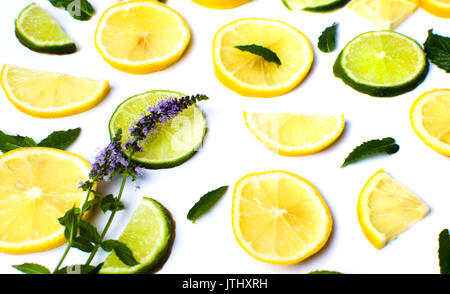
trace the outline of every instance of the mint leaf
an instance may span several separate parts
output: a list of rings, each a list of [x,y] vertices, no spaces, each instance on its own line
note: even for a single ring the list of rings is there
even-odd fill
[[[56,131],[52,133],[46,138],[44,139],[40,142],[38,144],[39,147],[46,147],[59,149],[64,150],[72,144],[78,137],[81,131],[81,128],[74,128],[76,129],[71,129],[64,131]]]
[[[37,146],[36,142],[31,138],[18,135],[14,136],[8,135],[1,131],[0,132],[0,151],[4,153],[8,152],[15,149],[23,147],[33,147]]]
[[[87,221],[81,220],[79,224],[79,235],[89,241],[95,243],[100,243],[101,239],[100,235],[97,230],[91,223]]]
[[[317,271],[312,271],[306,274],[343,274],[341,273],[336,271],[320,270],[315,270]]]
[[[265,47],[259,45],[253,44],[251,45],[241,45],[233,46],[236,48],[242,51],[248,52],[262,57],[265,60],[269,62],[273,62],[279,66],[281,65],[281,61],[275,52]]]
[[[355,148],[347,157],[341,167],[344,167],[348,165],[356,162],[362,159],[373,155],[382,153],[393,154],[397,152],[400,147],[395,143],[395,139],[389,137],[380,139],[376,139],[365,142]]]
[[[450,274],[450,242],[449,233],[448,229],[444,229],[439,235],[439,248],[438,252],[440,269],[440,273],[443,274]]]
[[[21,265],[13,265],[13,267],[22,272],[28,274],[49,274],[51,273],[50,270],[43,266],[38,264],[30,263],[25,263]]]
[[[215,190],[209,192],[200,198],[200,200],[192,207],[188,213],[187,218],[195,224],[195,220],[206,212],[224,195],[228,188],[228,186],[223,186]]]
[[[49,0],[49,1],[54,7],[63,8],[75,19],[83,21],[88,20],[92,17],[95,12],[93,7],[92,6],[89,1],[85,0]]]
[[[433,63],[440,68],[444,70],[448,73],[450,73],[450,38],[442,36],[433,33],[431,28],[428,32],[428,36],[424,44],[424,50],[428,59]]]
[[[100,202],[100,207],[103,212],[112,211],[119,211],[123,209],[124,209],[124,205],[120,201],[111,194],[109,194],[102,198]]]
[[[334,50],[336,45],[336,32],[338,24],[338,23],[334,22],[332,26],[326,28],[322,33],[318,40],[318,47],[321,51],[326,53],[330,52]]]
[[[101,245],[102,249],[109,252],[113,250],[114,250],[114,252],[121,261],[125,264],[129,266],[134,266],[139,264],[134,257],[131,250],[129,249],[127,245],[119,241],[115,240],[104,240]]]
[[[84,237],[78,236],[80,237],[75,237],[72,241],[71,246],[74,248],[76,248],[84,252],[90,253],[91,252],[94,250],[94,246],[90,240]]]
[[[73,208],[72,208],[67,211],[66,212],[63,217],[58,218],[59,223],[65,228],[64,233],[66,239],[70,242],[74,239],[77,233],[77,229],[78,229],[77,223],[78,217],[80,213],[80,209],[73,206]]]

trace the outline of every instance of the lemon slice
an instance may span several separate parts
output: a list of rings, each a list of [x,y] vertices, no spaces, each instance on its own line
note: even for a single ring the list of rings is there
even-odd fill
[[[435,89],[421,95],[413,104],[410,111],[410,120],[413,128],[416,133],[423,142],[433,149],[447,156],[450,156],[450,89]]]
[[[381,29],[392,30],[395,28],[415,11],[418,7],[418,1],[414,0],[357,0],[350,3],[349,9],[355,12],[378,25]]]
[[[251,1],[252,0],[191,0],[195,3],[208,8],[221,9],[227,9],[234,8],[241,5]]]
[[[190,41],[190,30],[184,19],[174,10],[156,1],[136,0],[115,5],[105,11],[100,20],[95,35],[95,44],[100,54],[110,65],[119,70],[130,73],[139,74],[146,74],[164,69],[176,62],[182,56]]]
[[[288,156],[295,156],[311,154],[321,151],[336,141],[343,131],[345,124],[344,115],[310,115],[291,113],[262,113],[244,112],[244,120],[249,130],[270,150],[278,154]]]
[[[422,8],[431,14],[432,14],[439,17],[446,18],[450,18],[450,1],[448,0],[419,0],[419,4],[421,8]]]
[[[78,78],[64,74],[38,71],[9,65],[4,65],[1,75],[1,84],[9,100],[21,111],[32,116],[43,118],[53,118],[67,116],[79,113],[90,109],[98,104],[105,97],[109,90],[109,81],[101,81],[85,78]]]
[[[282,171],[271,171],[251,174],[244,177],[238,181],[235,187],[232,206],[232,223],[235,236],[238,242],[245,251],[255,258],[264,262],[280,264],[293,264],[301,261],[319,251],[327,241],[332,229],[332,218],[326,203],[313,185],[298,175]]]
[[[224,26],[216,33],[213,43],[213,59],[216,77],[227,87],[243,96],[258,97],[271,97],[283,95],[298,86],[309,72],[313,59],[313,51],[307,38],[298,30],[282,22],[273,20],[252,18],[238,20]],[[275,53],[281,61],[281,66],[265,60],[260,56],[234,48],[243,45],[256,45],[265,47]]]
[[[424,203],[408,189],[390,177],[385,171],[381,169],[368,180],[360,193],[357,205],[357,212],[359,223],[364,234],[369,241],[375,248],[380,249],[384,247],[387,243],[395,238],[428,214],[429,210],[428,206]]]
[[[0,251],[12,254],[19,254],[42,251],[54,248],[65,242],[64,229],[58,222],[58,218],[62,217],[66,211],[75,206],[80,207],[85,199],[87,193],[78,188],[79,182],[87,180],[90,169],[89,164],[79,156],[56,149],[35,147],[17,149],[6,153],[0,156]]]

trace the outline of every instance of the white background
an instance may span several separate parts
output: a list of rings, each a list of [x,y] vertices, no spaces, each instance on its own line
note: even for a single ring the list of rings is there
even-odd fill
[[[91,0],[97,13],[89,22],[75,21],[63,10],[52,7],[46,0],[35,0],[54,16],[79,47],[79,51],[73,55],[57,56],[36,53],[27,49],[16,40],[14,33],[14,19],[32,0],[16,0],[5,3],[0,11],[0,62],[40,70],[62,72],[77,76],[109,80],[113,89],[102,103],[93,109],[71,117],[54,119],[37,119],[22,113],[15,108],[0,90],[0,129],[7,133],[26,135],[39,140],[55,130],[82,127],[81,137],[68,149],[92,161],[97,151],[108,143],[107,123],[116,106],[128,97],[155,89],[173,90],[187,94],[206,93],[211,99],[199,105],[207,117],[208,133],[202,149],[189,161],[178,167],[165,170],[149,170],[135,183],[128,184],[124,197],[126,209],[116,216],[108,237],[117,238],[143,196],[155,198],[170,210],[176,222],[176,237],[171,255],[160,273],[303,273],[319,269],[335,270],[347,273],[438,273],[438,233],[449,226],[450,193],[448,176],[450,172],[449,159],[426,146],[413,132],[408,117],[411,104],[421,94],[434,88],[449,88],[449,75],[432,64],[426,81],[413,91],[394,98],[374,98],[354,91],[332,75],[332,65],[338,53],[348,41],[359,34],[378,28],[344,7],[332,13],[320,14],[288,11],[279,0],[258,0],[234,9],[221,11],[204,8],[188,0],[168,0],[168,5],[180,12],[189,25],[192,33],[191,45],[181,60],[164,71],[140,76],[120,72],[109,66],[96,51],[93,40],[95,28],[102,13],[114,0]],[[289,171],[300,175],[311,181],[322,194],[332,213],[334,225],[332,234],[327,244],[319,253],[296,265],[288,266],[271,265],[252,259],[238,244],[233,234],[231,224],[231,209],[232,191],[237,180],[248,173],[275,169]],[[212,39],[219,28],[235,19],[257,17],[282,20],[302,31],[309,39],[314,50],[315,58],[310,74],[300,86],[288,94],[278,98],[264,99],[242,97],[223,86],[214,76],[211,53]],[[275,154],[266,149],[244,126],[242,110],[261,111],[294,111],[313,114],[344,113],[347,127],[340,139],[325,151],[310,156],[289,158]],[[430,214],[381,250],[376,250],[363,236],[356,215],[356,204],[359,193],[366,180],[380,168],[384,168],[397,180],[417,194],[431,209]],[[364,140],[393,136],[401,147],[397,154],[366,160],[343,169],[339,168],[346,155]],[[430,28],[442,35],[450,36],[450,21],[433,16],[419,9],[396,29],[423,44]],[[63,246],[46,252],[24,255],[9,255],[0,253],[0,273],[18,273],[11,265],[27,262],[39,263],[53,269],[64,250]],[[203,194],[222,185],[230,185],[228,192],[210,212],[193,224],[186,219],[187,211]],[[328,55],[317,50],[317,39],[322,31],[335,21],[339,23],[336,50]],[[86,254],[72,249],[66,261],[72,264],[85,262]],[[99,213],[92,220],[100,229],[106,220],[106,216]],[[107,192],[117,192],[118,180],[102,188]],[[93,263],[100,263],[106,256],[100,253]]]

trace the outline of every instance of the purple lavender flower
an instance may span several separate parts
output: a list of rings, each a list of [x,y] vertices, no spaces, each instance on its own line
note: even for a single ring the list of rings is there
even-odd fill
[[[129,130],[130,132],[130,136],[127,140],[127,142],[124,147],[124,150],[134,152],[142,152],[142,147],[148,137],[155,132],[157,126],[163,124],[177,115],[198,101],[210,99],[204,95],[196,95],[194,96],[185,96],[178,98],[169,98],[160,101],[156,106],[152,106],[143,114],[141,118],[132,125]]]

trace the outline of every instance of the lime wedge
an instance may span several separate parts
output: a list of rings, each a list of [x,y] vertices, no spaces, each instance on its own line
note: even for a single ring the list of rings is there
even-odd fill
[[[282,0],[283,4],[290,10],[302,10],[314,12],[325,12],[337,9],[342,7],[346,5],[350,0]]]
[[[416,41],[402,34],[391,31],[377,31],[361,34],[348,43],[340,53],[337,58],[333,68],[335,76],[342,79],[346,84],[358,91],[376,97],[393,97],[410,91],[417,87],[425,78],[428,72],[429,64],[426,58],[423,50]]]
[[[145,168],[155,169],[164,168],[168,168],[180,165],[191,157],[201,145],[206,132],[206,123],[205,118],[201,110],[195,104],[163,125],[149,138],[143,147],[143,152],[133,154],[133,159]],[[184,95],[176,92],[156,90],[132,97],[126,100],[118,106],[111,118],[109,125],[110,136],[114,136],[118,129],[122,129],[124,144],[129,135],[129,129],[135,121],[139,120],[142,114],[151,106],[155,106],[161,100],[171,97],[176,98],[181,97]]]
[[[154,200],[149,198],[143,198],[141,203],[132,215],[130,220],[118,240],[127,245],[133,253],[133,255],[139,264],[131,267],[124,264],[116,255],[114,251],[107,256],[99,273],[102,274],[130,274],[149,273],[160,267],[168,256],[175,235],[174,226],[175,226],[170,214],[161,204]]]
[[[15,22],[15,32],[18,39],[23,45],[34,51],[46,53],[61,54],[67,54],[76,52],[77,49],[75,44],[62,29],[55,19],[42,8],[34,3],[24,8]]]

